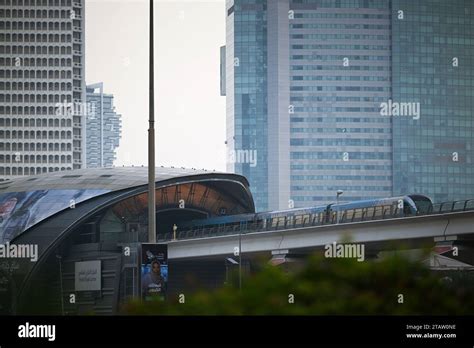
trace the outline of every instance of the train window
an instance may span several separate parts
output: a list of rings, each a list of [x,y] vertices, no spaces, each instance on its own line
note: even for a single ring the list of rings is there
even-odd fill
[[[365,218],[368,219],[373,219],[375,212],[375,208],[373,207],[369,207],[371,208],[366,208],[366,213]]]
[[[427,214],[431,212],[432,210],[432,203],[431,201],[427,201],[423,200],[425,201],[417,201],[416,203],[419,215],[420,214]]]
[[[407,215],[411,215],[412,213],[412,207],[408,204],[405,202],[404,201],[404,205],[403,212],[405,216]]]
[[[397,203],[396,202],[393,206],[393,214],[394,216],[398,216],[402,215],[403,209],[401,209],[399,208]]]
[[[377,206],[379,207],[375,207],[375,209],[373,217],[375,219],[379,219],[383,217],[383,215],[384,207],[382,206]]]
[[[309,215],[304,215],[303,218],[303,223],[304,225],[310,222],[311,216],[312,215],[307,214]]]
[[[409,196],[416,206],[417,214],[426,214],[431,212],[433,208],[431,199],[425,196],[419,195],[411,195],[413,196]]]
[[[465,205],[466,210],[474,209],[474,200],[470,200],[466,202],[466,207]]]
[[[465,202],[466,201],[458,201],[454,203],[453,211],[460,211],[464,210]]]
[[[313,218],[312,222],[313,226],[314,224],[318,224],[322,221],[321,220],[322,213],[318,213],[320,214],[313,214]]]
[[[346,221],[351,222],[353,221],[354,215],[354,210],[352,209],[350,210],[348,210],[344,213],[346,213]]]
[[[441,209],[442,212],[448,212],[452,211],[453,203],[449,202],[446,202],[442,204]]]
[[[293,217],[292,224],[293,226],[300,225],[302,220],[302,215],[298,215]]]
[[[394,206],[392,205],[386,205],[388,206],[384,206],[384,218],[388,218],[392,216],[394,213]]]
[[[362,220],[363,216],[363,209],[355,209],[354,212],[353,216],[352,221],[358,221]]]
[[[348,221],[350,219],[351,222],[354,221],[356,217],[356,213],[355,209],[352,209],[347,212],[347,217]]]
[[[370,208],[363,208],[363,220],[366,220],[368,217],[368,209]]]
[[[347,215],[348,211],[347,210],[343,212],[341,217],[340,218],[340,222],[346,222],[347,220]]]

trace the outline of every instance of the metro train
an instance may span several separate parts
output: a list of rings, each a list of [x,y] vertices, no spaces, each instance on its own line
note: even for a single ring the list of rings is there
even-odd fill
[[[413,216],[427,214],[432,210],[433,204],[432,200],[426,196],[417,194],[396,197],[329,204],[322,206],[306,208],[300,208],[277,211],[212,217],[212,218],[192,220],[181,224],[179,229],[222,228],[232,228],[237,227],[245,229],[269,229],[287,226],[304,225],[308,223],[317,224],[328,224],[336,222],[336,218],[341,222],[360,221],[364,216],[372,214],[372,218],[383,218],[389,216]]]

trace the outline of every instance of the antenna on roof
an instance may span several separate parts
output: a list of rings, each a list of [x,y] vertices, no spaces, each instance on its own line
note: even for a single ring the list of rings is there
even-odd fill
[[[154,114],[154,28],[153,24],[154,14],[153,0],[150,0],[149,17],[150,35],[149,42],[149,118],[148,141],[148,221],[148,243],[156,243],[156,216],[155,187],[155,145]]]

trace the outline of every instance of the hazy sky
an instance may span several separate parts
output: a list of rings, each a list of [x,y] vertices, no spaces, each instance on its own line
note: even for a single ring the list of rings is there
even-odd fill
[[[225,44],[225,0],[155,0],[155,104],[157,165],[225,170],[225,98],[219,95],[219,47]],[[86,28],[86,84],[104,82],[104,92],[113,94],[116,111],[122,115],[122,137],[115,165],[147,165],[148,91],[148,0],[86,0],[85,24]]]

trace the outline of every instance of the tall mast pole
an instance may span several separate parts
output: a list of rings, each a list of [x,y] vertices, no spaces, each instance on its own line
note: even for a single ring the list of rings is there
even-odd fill
[[[149,27],[150,27],[149,56],[149,118],[148,141],[148,218],[148,243],[156,243],[156,220],[155,183],[155,135],[154,122],[155,124],[154,115],[154,26],[153,0],[150,0]]]

